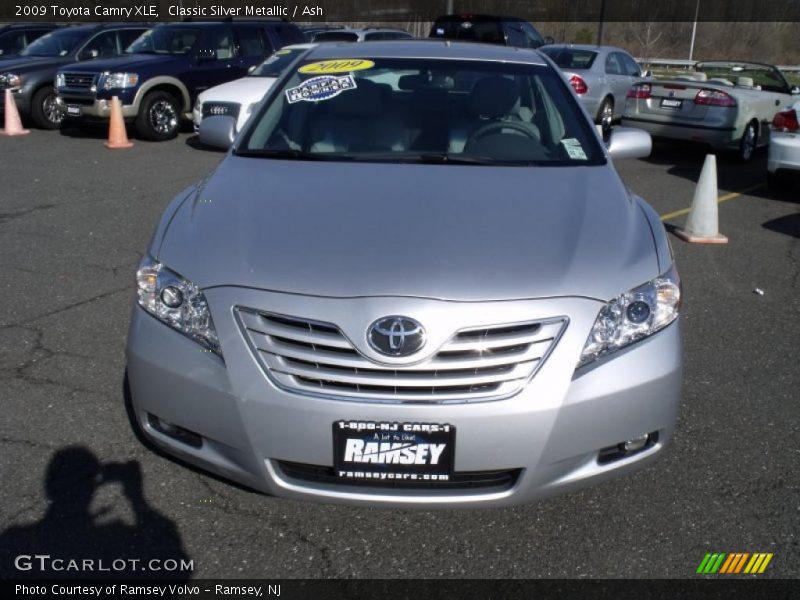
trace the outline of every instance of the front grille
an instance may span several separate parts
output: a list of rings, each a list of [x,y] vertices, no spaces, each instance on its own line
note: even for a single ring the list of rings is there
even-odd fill
[[[214,116],[232,116],[230,117],[238,118],[240,107],[240,103],[220,102],[204,102],[202,105],[202,114],[203,118]]]
[[[65,88],[80,90],[88,90],[96,83],[96,75],[89,73],[64,73]]]
[[[379,364],[361,355],[335,324],[238,308],[241,325],[257,357],[267,373],[279,386],[295,392],[368,401],[421,402],[468,402],[506,397],[520,390],[543,362],[560,334],[565,322],[563,318],[532,322],[465,329],[457,332],[431,357],[421,363],[409,366],[388,366]]]
[[[515,485],[521,473],[521,469],[515,469],[492,471],[464,472],[457,472],[452,475],[449,481],[401,480],[343,479],[336,476],[334,469],[330,467],[282,461],[277,461],[278,466],[285,477],[296,480],[317,484],[340,485],[364,487],[376,487],[392,489],[406,489],[410,488],[425,489],[465,490],[494,488],[499,491],[509,489]]]

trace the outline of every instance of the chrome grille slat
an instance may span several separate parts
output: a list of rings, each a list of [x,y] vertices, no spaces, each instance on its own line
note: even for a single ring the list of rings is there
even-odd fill
[[[73,89],[89,89],[95,84],[95,74],[89,73],[75,73],[65,72],[64,77],[65,87]]]
[[[257,357],[267,373],[277,384],[291,391],[328,397],[368,401],[409,402],[474,402],[506,397],[520,390],[544,360],[567,322],[562,318],[533,322],[469,328],[458,331],[430,357],[413,365],[388,365],[373,361],[362,355],[335,324],[241,308],[237,308],[240,324]]]

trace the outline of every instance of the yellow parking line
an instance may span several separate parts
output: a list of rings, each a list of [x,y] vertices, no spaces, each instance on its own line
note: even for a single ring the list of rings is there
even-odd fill
[[[734,192],[721,196],[717,199],[717,203],[722,203],[731,200],[755,190],[766,186],[766,183],[763,182],[744,189],[738,192]],[[685,208],[659,216],[662,221],[666,221],[689,213],[692,208]]]

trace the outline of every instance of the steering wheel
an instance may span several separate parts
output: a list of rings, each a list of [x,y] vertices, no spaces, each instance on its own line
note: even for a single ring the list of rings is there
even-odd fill
[[[479,128],[470,135],[465,144],[466,147],[491,133],[505,129],[510,129],[520,133],[532,140],[540,142],[539,138],[536,131],[532,129],[530,125],[522,122],[512,121],[494,121]]]

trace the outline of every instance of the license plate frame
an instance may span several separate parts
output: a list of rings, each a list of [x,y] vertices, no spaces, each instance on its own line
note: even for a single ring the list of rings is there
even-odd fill
[[[344,481],[379,482],[391,484],[447,483],[453,479],[456,445],[456,427],[446,423],[425,423],[390,421],[369,421],[346,419],[332,423],[332,431],[334,471],[337,478]]]
[[[80,105],[68,104],[66,108],[66,115],[73,117],[79,117],[82,113]]]

